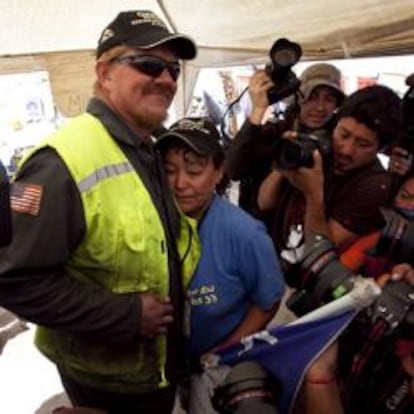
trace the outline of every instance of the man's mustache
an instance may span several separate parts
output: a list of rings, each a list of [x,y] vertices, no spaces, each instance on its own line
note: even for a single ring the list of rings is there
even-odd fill
[[[143,91],[144,94],[152,94],[156,93],[164,96],[169,100],[173,99],[175,92],[175,88],[169,87],[171,86],[157,85],[152,85],[144,88]]]

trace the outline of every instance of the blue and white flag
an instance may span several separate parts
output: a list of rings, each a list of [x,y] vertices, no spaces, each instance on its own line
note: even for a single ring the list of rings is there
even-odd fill
[[[312,363],[329,345],[333,343],[348,325],[361,308],[369,305],[380,293],[380,288],[372,281],[367,282],[361,282],[363,286],[356,287],[348,294],[308,314],[288,325],[274,327],[245,338],[238,344],[231,347],[219,354],[219,364],[233,365],[244,360],[254,360],[260,363],[265,369],[279,380],[282,386],[282,394],[278,404],[280,414],[288,414],[291,410],[304,376],[308,368]]]

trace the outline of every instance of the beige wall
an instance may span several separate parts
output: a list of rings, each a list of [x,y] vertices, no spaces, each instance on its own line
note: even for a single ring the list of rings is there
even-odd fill
[[[78,52],[68,52],[42,53],[34,55],[25,55],[0,57],[0,74],[22,73],[40,70],[44,70],[48,72],[53,96],[55,102],[60,112],[67,117],[74,116],[83,112],[89,99],[92,94],[92,90],[94,79],[94,55],[92,51],[80,51]]]

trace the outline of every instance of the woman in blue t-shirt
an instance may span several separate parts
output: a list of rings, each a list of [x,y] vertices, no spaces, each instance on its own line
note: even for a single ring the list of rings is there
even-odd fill
[[[192,119],[181,119],[159,138],[158,146],[161,151],[168,180],[176,200],[182,211],[198,221],[198,230],[202,248],[202,255],[197,269],[187,289],[187,302],[188,350],[193,360],[197,360],[201,357],[238,342],[243,337],[263,329],[274,315],[284,291],[284,281],[273,244],[263,224],[239,208],[215,193],[215,188],[222,178],[223,170],[224,153],[220,144],[218,131],[212,122],[206,118]]]

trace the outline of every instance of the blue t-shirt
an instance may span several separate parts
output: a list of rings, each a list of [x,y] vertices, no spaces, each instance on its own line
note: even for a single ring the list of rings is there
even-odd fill
[[[202,251],[200,262],[187,291],[190,313],[190,325],[189,352],[193,355],[199,355],[224,340],[240,323],[246,315],[249,305],[253,304],[268,311],[281,297],[284,290],[284,282],[278,259],[272,242],[263,223],[257,220],[238,207],[216,195],[199,228]]]

